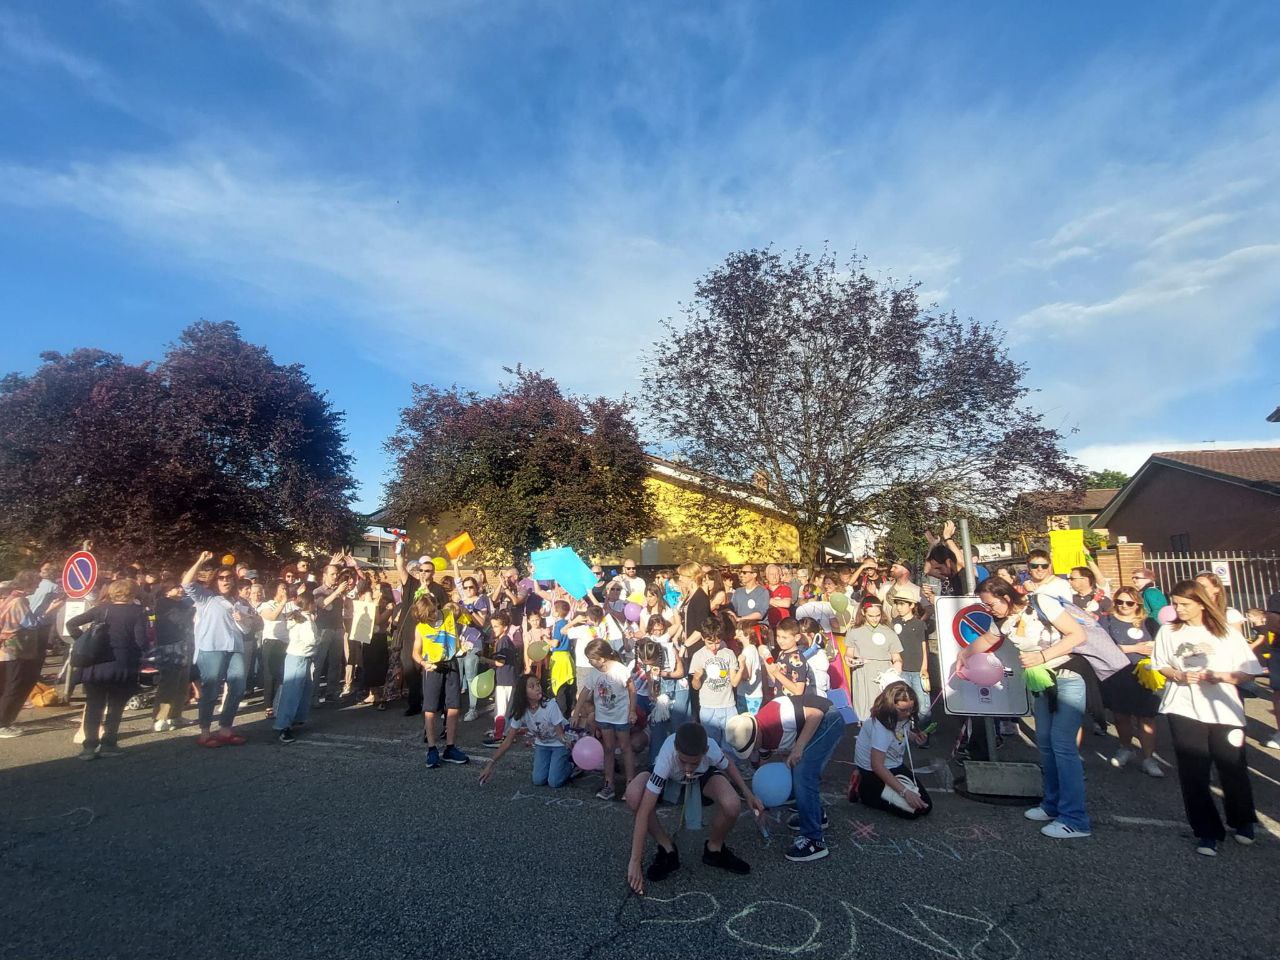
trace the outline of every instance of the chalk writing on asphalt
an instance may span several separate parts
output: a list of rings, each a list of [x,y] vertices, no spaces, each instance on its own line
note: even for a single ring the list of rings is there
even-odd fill
[[[819,956],[826,960],[854,960],[863,945],[877,944],[902,949],[904,940],[925,953],[953,960],[1018,960],[1023,949],[999,921],[981,909],[902,902],[886,910],[873,910],[841,900],[830,901],[826,907],[826,919],[795,903],[760,899],[739,908],[724,905],[712,894],[702,891],[688,891],[671,898],[647,896],[640,901],[641,925],[672,926],[719,922],[726,934],[744,948],[784,956]],[[779,931],[786,930],[785,940]]]

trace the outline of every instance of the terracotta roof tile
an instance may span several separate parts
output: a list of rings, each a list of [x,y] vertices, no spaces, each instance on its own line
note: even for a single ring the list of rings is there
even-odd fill
[[[1251,482],[1280,484],[1280,447],[1273,448],[1225,449],[1213,450],[1157,452],[1153,457],[1185,464],[1194,467]]]

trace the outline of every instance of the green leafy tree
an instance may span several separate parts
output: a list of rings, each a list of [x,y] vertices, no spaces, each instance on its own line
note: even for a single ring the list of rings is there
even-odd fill
[[[592,555],[613,552],[648,535],[657,523],[646,485],[647,465],[627,401],[565,397],[555,381],[537,372],[515,368],[512,381],[501,385],[494,395],[415,384],[412,404],[401,411],[399,430],[385,444],[396,460],[388,489],[388,513],[403,522],[435,521],[447,513],[461,513],[482,554],[496,560],[527,557],[531,551],[558,543]]]
[[[1099,489],[1120,488],[1126,485],[1131,479],[1130,475],[1118,470],[1107,469],[1088,472],[1085,481],[1087,489]]]

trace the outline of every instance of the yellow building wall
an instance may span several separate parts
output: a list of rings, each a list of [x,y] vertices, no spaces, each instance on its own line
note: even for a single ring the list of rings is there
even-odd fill
[[[645,542],[632,544],[615,556],[593,558],[612,565],[626,558],[645,565],[672,566],[688,560],[734,564],[746,562],[799,563],[799,537],[795,526],[747,506],[735,504],[672,481],[662,475],[650,474],[645,482],[653,498],[659,522],[653,536]],[[429,524],[419,520],[408,525],[407,557],[444,556],[444,544],[459,532],[469,529],[465,514],[448,513]],[[477,552],[463,559],[462,569],[482,565],[490,567],[510,564],[509,556],[488,549],[477,540]]]

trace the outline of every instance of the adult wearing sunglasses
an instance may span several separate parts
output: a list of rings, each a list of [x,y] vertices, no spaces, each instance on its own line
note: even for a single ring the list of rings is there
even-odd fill
[[[1141,753],[1140,769],[1149,776],[1161,779],[1165,774],[1154,755],[1156,736],[1154,721],[1159,711],[1160,698],[1158,694],[1139,685],[1126,685],[1116,692],[1121,695],[1121,702],[1113,698],[1109,701],[1120,747],[1110,761],[1113,767],[1122,768]],[[1146,616],[1139,591],[1127,586],[1118,589],[1112,599],[1112,609],[1099,621],[1132,665],[1152,654],[1157,623]],[[1132,747],[1135,736],[1138,742],[1138,751]],[[1104,688],[1104,698],[1109,691]]]
[[[1033,549],[1028,554],[1027,564],[1029,579],[1025,586],[1029,593],[1052,597],[1064,603],[1074,603],[1074,593],[1068,582],[1054,575],[1051,557],[1048,551],[1041,549]]]
[[[489,635],[489,619],[493,611],[492,603],[489,597],[480,590],[479,582],[472,576],[460,575],[456,559],[454,563],[455,582],[459,584],[458,599],[469,615],[473,626],[483,638]],[[470,701],[469,708],[462,719],[467,722],[476,720],[479,714],[478,705],[471,691],[473,681],[480,671],[481,643],[477,644],[460,658],[463,687]]]
[[[620,571],[613,581],[622,588],[622,595],[624,599],[628,598],[637,593],[644,594],[647,585],[645,579],[638,575],[636,561],[627,559],[623,561]]]
[[[183,576],[181,582],[184,591],[196,607],[195,636],[196,662],[200,676],[201,694],[198,710],[201,733],[197,740],[199,746],[214,747],[245,744],[246,739],[235,732],[234,723],[244,693],[246,678],[245,657],[245,636],[261,626],[261,618],[236,592],[237,580],[234,568],[227,566],[216,567],[211,580],[212,588],[197,581],[198,576],[215,555],[204,550]],[[213,713],[219,702],[224,684],[227,690],[216,734],[212,732]]]

